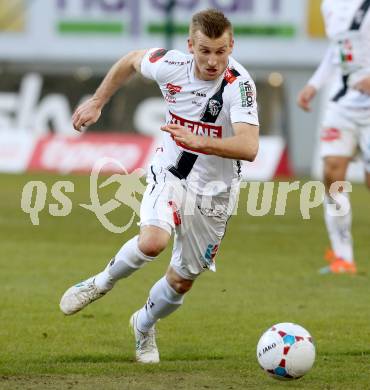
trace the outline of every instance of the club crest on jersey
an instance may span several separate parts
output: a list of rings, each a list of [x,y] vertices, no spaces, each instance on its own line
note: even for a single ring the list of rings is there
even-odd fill
[[[217,116],[219,113],[222,107],[221,103],[218,101],[214,99],[210,99],[208,105],[208,109],[212,116]]]

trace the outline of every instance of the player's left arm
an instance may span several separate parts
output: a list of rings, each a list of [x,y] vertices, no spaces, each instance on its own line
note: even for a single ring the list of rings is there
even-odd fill
[[[241,122],[233,123],[234,135],[226,138],[218,138],[206,137],[195,135],[185,128],[177,124],[169,124],[161,127],[162,130],[170,133],[174,141],[190,149],[201,152],[226,158],[242,160],[253,161],[257,154],[259,146],[259,126]]]

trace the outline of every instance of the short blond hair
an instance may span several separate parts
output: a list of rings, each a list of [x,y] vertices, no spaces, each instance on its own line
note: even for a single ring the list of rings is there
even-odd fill
[[[200,31],[209,38],[214,39],[221,37],[225,31],[229,31],[232,36],[233,32],[231,23],[222,12],[216,9],[211,8],[199,12],[193,15],[189,29],[189,34],[191,38],[196,31]]]

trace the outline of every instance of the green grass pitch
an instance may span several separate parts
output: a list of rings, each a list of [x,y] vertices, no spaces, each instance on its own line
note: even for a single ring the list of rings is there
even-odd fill
[[[91,212],[80,207],[78,203],[89,203],[88,176],[0,175],[0,216],[1,263],[0,270],[0,389],[92,389],[294,389],[370,389],[370,210],[369,193],[363,185],[354,185],[352,194],[354,243],[359,272],[357,276],[343,275],[319,275],[317,271],[323,264],[322,255],[328,241],[324,227],[321,207],[314,209],[310,220],[303,220],[299,211],[299,192],[289,194],[286,216],[274,216],[272,212],[263,217],[250,217],[246,211],[247,188],[241,193],[239,214],[231,219],[217,259],[217,272],[203,274],[186,297],[182,308],[158,324],[158,343],[162,362],[157,365],[139,365],[133,361],[134,345],[128,326],[129,315],[145,302],[149,288],[166,270],[170,254],[169,249],[153,263],[117,285],[113,291],[75,316],[64,317],[58,307],[60,297],[67,287],[101,270],[123,243],[138,231],[136,224],[122,235],[107,232]],[[256,344],[263,331],[276,322],[296,322],[309,330],[316,341],[317,358],[313,369],[299,381],[280,382],[268,377],[258,366],[255,355]],[[75,192],[69,195],[73,203],[71,215],[64,217],[51,217],[47,205],[40,215],[40,226],[33,226],[28,215],[21,210],[20,203],[22,188],[28,180],[43,180],[49,187],[47,203],[57,203],[50,195],[51,185],[58,180],[72,180],[75,184]],[[129,216],[128,209],[122,206],[111,214],[115,222],[127,223]],[[113,184],[103,195],[108,200],[115,189]]]

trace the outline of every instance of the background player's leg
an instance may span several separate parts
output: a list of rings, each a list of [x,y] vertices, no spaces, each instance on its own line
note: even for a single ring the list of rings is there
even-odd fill
[[[368,125],[361,131],[360,136],[360,147],[362,154],[363,159],[365,168],[365,178],[366,184],[369,190],[370,190],[370,125]],[[368,124],[369,120],[368,117],[367,117],[366,121]]]
[[[353,246],[351,230],[352,216],[351,207],[345,216],[334,216],[330,214],[330,205],[335,205],[341,200],[334,200],[329,194],[330,186],[337,181],[344,181],[345,179],[347,168],[351,158],[339,156],[329,156],[324,159],[324,177],[326,192],[324,203],[324,215],[327,229],[331,243],[332,250],[334,251],[335,257],[343,260],[348,263],[353,263]],[[349,194],[343,193],[347,198],[349,203]],[[343,207],[340,203],[338,207]],[[343,270],[339,270],[339,272],[343,272]],[[336,272],[333,268],[332,271]]]
[[[365,172],[366,182],[366,184],[369,190],[370,190],[370,172]]]

